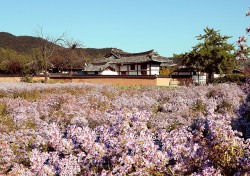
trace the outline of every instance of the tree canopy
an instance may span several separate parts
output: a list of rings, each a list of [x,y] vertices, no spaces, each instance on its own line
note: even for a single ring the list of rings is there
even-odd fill
[[[21,53],[17,53],[16,51],[9,49],[0,48],[0,74],[22,74],[20,75],[26,74],[29,72],[28,63],[32,61],[31,57],[28,56]]]
[[[207,72],[209,76],[209,80],[210,78],[211,80],[213,73],[223,74],[221,73],[231,73],[236,66],[235,56],[236,56],[235,52],[235,48],[233,44],[228,44],[227,40],[232,37],[228,36],[223,36],[217,31],[211,28],[205,28],[204,30],[205,34],[201,34],[198,36],[196,36],[197,40],[200,41],[197,45],[195,45],[191,51],[183,54],[177,55],[176,56],[177,58],[181,60],[181,64],[188,67],[194,67],[200,71]]]

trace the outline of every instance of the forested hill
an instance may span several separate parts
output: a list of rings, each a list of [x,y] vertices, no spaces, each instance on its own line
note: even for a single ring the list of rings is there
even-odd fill
[[[37,48],[39,47],[42,41],[45,41],[42,39],[37,37],[29,36],[16,36],[12,34],[5,32],[0,32],[0,48],[9,49],[13,50],[19,53],[31,55],[32,49]],[[100,49],[94,48],[79,48],[78,51],[80,51],[81,55],[91,60],[93,59],[102,57],[106,55],[110,52],[111,48],[104,48]]]
[[[2,48],[14,50],[18,52],[20,52],[24,54],[29,54],[33,48],[35,48],[39,47],[40,42],[41,44],[42,39],[40,38],[28,36],[16,36],[9,33],[4,32],[0,32],[0,48]]]

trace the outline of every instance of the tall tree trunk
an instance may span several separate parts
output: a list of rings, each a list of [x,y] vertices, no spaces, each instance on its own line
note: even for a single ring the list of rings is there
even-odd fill
[[[208,71],[208,82],[209,84],[214,77],[214,73],[210,71],[209,73]]]
[[[44,83],[46,84],[48,81],[48,75],[46,70],[45,73],[45,79]]]
[[[44,72],[45,78],[44,84],[45,82],[45,85],[48,81],[48,72],[47,74],[48,66],[48,59],[45,55],[44,59],[45,61],[45,67],[44,65],[45,74]]]

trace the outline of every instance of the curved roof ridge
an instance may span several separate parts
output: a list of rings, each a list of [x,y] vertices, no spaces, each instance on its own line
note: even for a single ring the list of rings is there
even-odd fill
[[[154,51],[155,50],[150,50],[142,52],[135,53],[131,53],[125,52],[121,50],[121,51],[116,50],[112,50],[112,53],[115,55],[119,55],[121,57],[137,56],[149,55],[153,55]]]

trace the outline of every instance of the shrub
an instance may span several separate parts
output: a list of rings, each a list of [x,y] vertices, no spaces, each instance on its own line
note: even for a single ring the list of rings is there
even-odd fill
[[[29,75],[26,75],[22,77],[20,81],[22,82],[31,83],[32,83],[33,77]]]
[[[215,79],[211,80],[211,83],[230,83],[228,82],[240,84],[242,83],[245,83],[246,81],[247,76],[242,74],[229,74],[227,75],[223,76],[225,77],[213,78]]]

